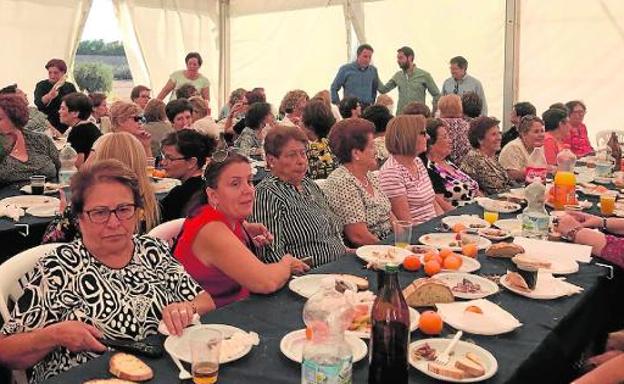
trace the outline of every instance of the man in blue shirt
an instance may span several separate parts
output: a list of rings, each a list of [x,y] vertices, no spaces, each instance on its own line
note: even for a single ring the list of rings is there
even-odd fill
[[[479,80],[467,74],[467,70],[468,62],[463,56],[455,56],[450,61],[450,71],[452,76],[444,81],[442,88],[442,95],[452,94],[456,94],[460,96],[468,92],[473,92],[477,94],[481,100],[482,104],[481,116],[487,116],[488,111],[483,86]]]
[[[361,44],[357,50],[357,57],[355,61],[341,66],[337,74],[330,87],[332,103],[337,105],[340,101],[338,91],[343,87],[343,97],[352,96],[358,98],[362,104],[363,108],[374,103],[376,97],[378,85],[378,73],[376,67],[370,64],[372,59],[373,49],[369,44]]]

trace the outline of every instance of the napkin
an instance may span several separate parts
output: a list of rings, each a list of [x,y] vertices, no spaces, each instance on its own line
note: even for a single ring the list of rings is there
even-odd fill
[[[554,277],[551,273],[540,270],[538,280],[535,289],[529,292],[526,292],[524,295],[530,298],[541,299],[547,299],[573,295],[582,292],[583,288],[565,281],[565,278],[559,277],[561,278]]]
[[[570,261],[566,261],[566,259],[583,263],[589,263],[591,260],[591,246],[542,240],[532,239],[520,237],[516,237],[513,242],[523,247],[526,254],[536,258],[542,259],[553,262],[554,261],[565,261],[568,265]]]
[[[25,213],[23,209],[17,206],[12,204],[10,204],[6,205],[0,206],[0,217],[7,217],[11,219],[16,222],[20,220],[20,219]]]
[[[522,325],[515,317],[499,306],[485,299],[478,299],[469,301],[440,304],[436,304],[438,311],[446,323],[459,330],[473,334],[488,335],[496,335],[509,332]],[[467,306],[477,306],[482,310],[482,314],[470,312],[465,310]]]

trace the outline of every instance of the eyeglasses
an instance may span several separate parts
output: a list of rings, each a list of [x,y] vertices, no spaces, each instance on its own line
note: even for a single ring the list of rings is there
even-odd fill
[[[88,211],[84,211],[87,215],[91,222],[98,224],[102,224],[108,222],[112,213],[114,213],[118,220],[121,221],[128,220],[135,216],[136,208],[136,204],[123,204],[118,206],[112,210],[108,208],[104,207],[98,207]]]
[[[211,159],[216,162],[220,163],[223,162],[229,157],[230,153],[236,153],[236,149],[232,148],[225,147],[225,148],[217,150],[212,154]]]
[[[138,115],[140,116],[133,116],[132,118],[135,122],[145,124],[146,122],[146,120],[144,116],[142,115]]]
[[[162,160],[171,161],[185,160],[188,158],[186,157],[180,157],[174,158],[167,155],[161,152],[161,158]]]

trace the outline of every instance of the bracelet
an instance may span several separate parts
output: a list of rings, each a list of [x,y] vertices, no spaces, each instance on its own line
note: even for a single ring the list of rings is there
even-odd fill
[[[602,229],[603,231],[607,231],[607,217],[603,217],[602,220]]]
[[[582,229],[586,228],[585,227],[579,226],[575,228],[574,228],[567,233],[565,237],[565,238],[571,242],[574,242],[578,232]]]
[[[194,300],[193,300],[191,301],[190,301],[192,309],[193,314],[196,314],[197,313],[197,309],[196,304]]]

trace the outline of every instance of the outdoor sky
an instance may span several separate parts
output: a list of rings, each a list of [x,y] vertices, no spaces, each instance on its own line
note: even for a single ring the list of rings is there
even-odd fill
[[[107,42],[121,40],[117,21],[114,13],[114,9],[111,0],[93,0],[91,10],[86,22],[82,38],[82,40],[90,40],[101,39]]]

